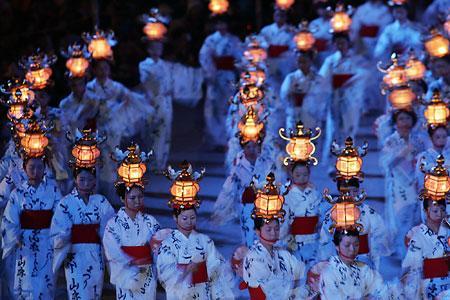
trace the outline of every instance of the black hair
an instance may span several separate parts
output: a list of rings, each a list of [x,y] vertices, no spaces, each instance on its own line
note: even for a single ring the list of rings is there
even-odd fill
[[[437,201],[432,200],[428,198],[425,198],[423,201],[423,208],[425,211],[431,206],[430,203],[434,204],[432,205],[436,205],[443,206],[445,210],[446,206],[446,202],[445,200]]]
[[[447,133],[448,135],[447,129],[445,125],[439,125],[437,126],[428,126],[428,130],[427,131],[430,138],[432,137],[437,130],[441,128],[445,130]]]
[[[336,40],[342,38],[346,40],[350,43],[351,42],[350,39],[349,34],[346,32],[335,32],[337,33],[333,33],[332,40],[334,42],[336,42]]]
[[[311,50],[306,51],[302,51],[298,50],[300,51],[296,51],[297,57],[297,61],[301,58],[305,57],[311,60],[314,60],[316,52]]]
[[[355,177],[353,177],[349,179],[338,179],[337,182],[337,188],[340,192],[341,188],[355,187],[359,189],[360,185],[359,179]]]
[[[336,229],[333,236],[333,242],[336,246],[340,246],[339,245],[342,240],[344,236],[353,236],[358,237],[359,235],[359,231],[355,228],[351,228],[347,229]]]
[[[309,171],[307,172],[310,173],[310,167],[308,163],[309,162],[301,161],[298,161],[294,162],[294,163],[291,168],[291,172],[295,172],[293,171],[298,167],[307,167],[305,168]]]
[[[392,114],[392,118],[391,119],[392,125],[395,125],[400,114],[403,113],[404,113],[410,116],[411,117],[413,122],[412,127],[416,124],[418,119],[416,114],[413,110],[403,109],[397,109],[399,110],[395,110]]]
[[[94,167],[89,168],[85,167],[81,168],[82,167],[75,167],[72,173],[74,178],[76,178],[81,172],[86,171],[93,175],[95,178],[96,174],[96,168]]]
[[[133,188],[137,188],[141,190],[143,193],[144,189],[142,186],[135,184],[134,184],[130,186],[125,186],[127,185],[123,182],[119,182],[115,184],[116,195],[117,194],[121,199],[125,199],[126,195],[126,193],[130,191]]]
[[[26,170],[26,166],[29,160],[34,159],[39,159],[43,161],[44,165],[44,167],[46,166],[47,162],[47,160],[45,156],[36,157],[32,157],[25,155],[23,155],[22,159],[23,165],[22,163],[23,170]]]
[[[260,229],[264,226],[263,225],[267,223],[265,219],[263,218],[257,217],[253,219],[254,223],[254,229],[257,230],[262,230]],[[277,219],[272,219],[275,220],[279,223],[279,220]]]
[[[173,208],[172,214],[177,218],[183,211],[192,210],[194,210],[196,214],[197,213],[197,209],[195,207],[192,206],[185,208],[177,207],[179,208]]]
[[[93,70],[94,69],[102,62],[106,62],[112,69],[112,64],[113,62],[111,60],[102,58],[103,59],[93,59],[90,64],[91,64]]]

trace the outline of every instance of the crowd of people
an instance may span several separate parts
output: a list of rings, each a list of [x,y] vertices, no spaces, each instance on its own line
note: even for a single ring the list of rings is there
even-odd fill
[[[284,6],[280,0],[273,7],[273,22],[246,36],[232,34],[237,23],[226,11],[214,11],[212,3],[229,1],[210,1],[212,33],[199,42],[203,32],[194,32],[190,43],[187,30],[205,25],[192,5],[208,7],[204,2],[191,4],[191,13],[171,21],[170,6],[162,5],[143,18],[143,26],[157,25],[158,30],[144,32],[145,57],[133,55],[132,44],[98,28],[69,44],[65,52],[67,72],[64,78],[71,93],[58,102],[52,97],[64,88],[51,87],[51,73],[61,74],[63,66],[43,50],[20,60],[24,78],[12,78],[2,85],[11,135],[0,163],[0,190],[2,255],[0,299],[54,299],[58,274],[63,268],[68,299],[101,299],[105,277],[115,286],[117,299],[156,299],[158,282],[163,287],[167,299],[233,299],[247,289],[250,299],[450,299],[450,287],[448,254],[450,250],[450,223],[446,200],[449,189],[448,101],[450,97],[450,1],[435,0],[426,8],[404,0],[368,0],[351,7],[329,1],[312,1],[315,17],[294,26],[288,19],[297,6]],[[225,153],[226,178],[209,221],[216,225],[239,221],[243,240],[230,259],[221,255],[211,238],[196,230],[199,182],[205,171],[197,172],[185,161],[178,172],[169,166],[174,101],[193,108],[204,99],[204,134],[212,147]],[[360,185],[365,180],[359,169],[368,145],[355,146],[362,116],[380,112],[373,127],[381,150],[380,164],[385,178],[383,215],[364,202],[366,196]],[[144,203],[146,169],[162,172],[172,183],[170,204],[176,229],[163,228]],[[323,176],[335,178],[339,195],[321,194],[310,179],[318,159],[330,167]],[[402,276],[386,282],[380,274],[385,256],[402,260]],[[135,62],[139,86],[131,89],[112,74],[112,67],[125,74]],[[83,6],[95,16],[98,5]],[[116,50],[131,54],[115,60]],[[111,13],[112,25],[122,19]],[[75,70],[75,58],[85,63]]]

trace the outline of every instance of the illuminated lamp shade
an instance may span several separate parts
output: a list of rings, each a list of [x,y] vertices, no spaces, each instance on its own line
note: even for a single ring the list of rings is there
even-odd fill
[[[424,110],[424,115],[427,121],[428,125],[433,125],[437,126],[442,125],[446,126],[448,119],[450,115],[450,111],[447,104],[441,99],[439,90],[435,90],[433,93],[433,96],[430,103],[427,106],[425,112]]]
[[[97,146],[100,141],[101,143],[104,139],[98,140],[98,136],[94,135],[91,129],[81,131],[82,137],[77,140],[72,150],[72,154],[75,159],[75,166],[82,168],[90,168],[95,166],[98,158],[99,158],[101,153]]]
[[[86,71],[89,66],[89,62],[86,58],[82,57],[79,57],[75,58],[71,58],[67,60],[66,65],[67,68],[71,74],[75,77],[82,77],[84,76]]]
[[[52,69],[49,67],[56,62],[57,58],[55,55],[47,55],[38,51],[40,50],[38,48],[37,53],[25,58],[20,61],[20,66],[26,70],[25,78],[31,85],[32,89],[44,89],[50,82],[50,78],[52,74]]]
[[[255,142],[259,142],[261,138],[261,132],[264,128],[264,124],[258,120],[258,117],[254,110],[252,106],[248,106],[247,113],[243,116],[242,120],[238,123],[239,135],[241,139],[241,143],[244,143],[252,141]]]
[[[431,37],[427,40],[425,42],[425,48],[427,52],[428,52],[430,56],[440,58],[446,56],[449,52],[449,47],[450,43],[448,39],[446,38],[435,29],[434,28],[431,32]]]
[[[257,191],[256,198],[254,202],[255,207],[252,216],[254,218],[262,218],[266,220],[277,219],[283,219],[286,212],[282,209],[284,202],[284,196],[280,194],[280,193],[277,187],[274,183],[275,177],[273,173],[269,173],[266,178],[266,183],[263,188]]]
[[[332,208],[331,213],[331,217],[334,223],[336,228],[347,228],[355,226],[361,214],[359,209],[354,202],[342,202],[338,203],[335,203]]]
[[[119,176],[126,184],[141,183],[144,175],[146,171],[146,165],[144,164],[139,156],[139,152],[136,151],[137,148],[135,144],[133,144],[128,147],[128,153],[127,157],[123,160],[118,169],[117,172]]]
[[[149,22],[144,26],[143,31],[149,40],[158,40],[162,39],[167,32],[167,28],[166,27],[163,23],[157,22]]]
[[[398,86],[402,86],[406,84],[408,80],[407,74],[404,67],[397,64],[396,60],[393,65],[387,70],[387,74],[383,77],[383,81],[389,88],[393,88]]]
[[[320,136],[321,132],[320,128],[317,127],[315,130],[316,131],[315,136],[312,136],[312,132],[311,129],[304,128],[303,124],[300,122],[298,122],[296,128],[296,132],[291,131],[290,137],[285,136],[285,129],[280,127],[279,133],[280,137],[290,142],[286,145],[286,151],[289,156],[284,159],[284,163],[286,166],[291,162],[302,161],[306,162],[311,160],[315,166],[318,162],[316,158],[312,156],[316,150],[315,145],[311,141],[315,140]]]
[[[313,46],[315,42],[315,39],[311,32],[307,31],[299,31],[294,37],[294,41],[296,45],[298,50],[303,51],[309,51]]]
[[[286,10],[288,9],[294,4],[295,0],[276,0],[276,5],[279,9]]]
[[[266,75],[264,70],[262,69],[254,68],[250,68],[246,71],[248,72],[243,72],[241,75],[241,79],[244,79],[247,75],[248,73],[249,78],[248,78],[250,83],[257,84],[255,85],[260,86],[265,82],[266,78]]]
[[[400,87],[395,89],[389,94],[388,98],[392,106],[396,109],[406,109],[410,108],[413,102],[416,98],[416,96],[412,90],[412,89],[407,86],[403,86],[405,87]]]
[[[342,150],[336,143],[333,143],[331,150],[333,154],[337,156],[336,167],[338,177],[341,177],[345,179],[349,179],[353,177],[357,177],[361,175],[362,161],[362,156],[366,155],[368,146],[369,145],[365,142],[361,148],[354,147],[352,138],[348,137],[345,142],[345,146]]]
[[[34,121],[29,125],[20,141],[20,144],[23,149],[28,157],[40,157],[44,155],[45,148],[48,144],[48,139],[45,135],[44,131],[40,127],[38,123]]]
[[[342,32],[347,32],[350,28],[352,21],[349,15],[344,10],[344,9],[343,5],[338,5],[335,12],[333,16],[330,20],[330,24],[333,31],[333,32],[337,33]]]
[[[419,60],[414,57],[410,57],[406,64],[405,73],[406,71],[406,77],[410,80],[421,80],[424,76],[426,69],[425,65]]]
[[[35,96],[34,92],[26,85],[25,84],[13,88],[11,89],[11,93],[13,98],[15,102],[21,102],[29,104],[34,100]]]
[[[255,83],[245,83],[240,87],[239,92],[239,98],[242,104],[247,107],[251,105],[255,105],[256,104],[263,99],[264,95],[264,91],[263,91],[262,87],[258,87]]]
[[[28,81],[32,83],[32,87],[35,89],[42,89],[46,87],[50,78],[52,74],[52,72],[51,68],[46,67],[48,68],[41,68],[34,70],[30,70],[26,73],[25,77]]]
[[[97,60],[104,59],[110,60],[113,56],[113,52],[112,47],[117,43],[114,37],[114,32],[112,31],[105,32],[96,28],[95,33],[93,34],[87,33],[83,33],[82,37],[88,45],[88,50],[92,57]]]
[[[20,119],[23,117],[24,113],[24,104],[20,103],[15,103],[10,105],[8,110],[7,115],[10,120],[16,119]]]
[[[446,196],[450,189],[450,180],[447,169],[444,166],[445,160],[443,156],[439,155],[436,161],[437,165],[432,168],[430,172],[425,172],[424,184],[424,188],[423,195],[437,201],[446,199]]]
[[[208,5],[209,10],[214,14],[218,15],[223,14],[227,12],[229,6],[229,2],[226,0],[210,0],[209,4]]]
[[[248,39],[247,46],[246,50],[244,52],[244,56],[247,60],[252,62],[253,64],[257,64],[263,61],[267,58],[267,53],[265,49],[261,47],[257,37],[254,35],[252,35],[247,38]]]

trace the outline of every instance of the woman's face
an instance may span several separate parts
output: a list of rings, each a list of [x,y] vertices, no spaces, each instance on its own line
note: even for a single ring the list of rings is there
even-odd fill
[[[299,185],[305,185],[309,182],[310,174],[308,168],[305,166],[299,165],[295,167],[292,172],[292,180],[294,184]]]
[[[193,230],[195,227],[197,218],[196,213],[194,209],[190,209],[188,210],[184,210],[176,217],[174,216],[177,226],[184,230],[189,232]]]
[[[40,182],[43,179],[45,166],[43,160],[39,158],[31,158],[30,160],[29,158],[25,166],[25,171],[29,180],[34,181]]]
[[[109,78],[110,76],[110,67],[107,61],[98,61],[94,68],[94,74],[97,79],[101,80],[105,80]]]
[[[280,232],[280,228],[279,221],[277,220],[272,220],[268,223],[264,223],[260,230],[256,230],[257,234],[263,241],[264,242],[275,243],[279,238]]]
[[[78,191],[82,194],[92,194],[94,191],[96,184],[96,178],[91,172],[84,170],[78,174],[76,178],[76,183],[75,181]]]
[[[359,237],[357,236],[343,236],[341,241],[337,247],[336,245],[336,249],[338,253],[338,254],[346,258],[347,259],[351,259],[351,260],[355,259],[358,254],[359,248]]]
[[[447,142],[447,131],[445,128],[441,128],[441,127],[434,131],[434,132],[432,136],[431,135],[431,140],[434,146],[438,148],[444,148]]]
[[[397,130],[402,131],[402,132],[407,131],[409,132],[413,126],[413,119],[409,114],[402,112],[397,116],[396,123]]]
[[[442,205],[430,204],[426,212],[427,219],[428,219],[436,223],[440,223],[445,216],[446,214],[445,207]]]
[[[131,190],[125,193],[125,204],[127,208],[134,211],[138,211],[142,209],[144,205],[144,193],[142,189],[138,187],[132,187]]]

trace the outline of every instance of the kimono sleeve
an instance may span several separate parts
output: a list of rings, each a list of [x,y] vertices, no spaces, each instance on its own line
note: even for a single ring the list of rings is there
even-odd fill
[[[389,31],[389,27],[385,27],[378,39],[377,43],[374,50],[374,57],[379,58],[383,56],[387,51],[390,45]]]
[[[418,235],[414,232],[419,228],[415,227],[406,235],[411,237],[409,243],[407,252],[402,262],[402,267],[404,274],[402,279],[405,296],[406,296],[410,299],[416,299],[420,298],[420,293],[422,281],[422,268],[423,258],[422,256],[423,246]]]
[[[222,189],[219,194],[217,199],[214,204],[214,212],[211,218],[215,223],[220,224],[225,224],[238,216],[235,210],[235,206],[236,200],[239,196],[238,193],[238,189],[239,179],[234,173],[228,176],[223,185]]]
[[[320,277],[319,289],[320,295],[320,299],[329,300],[334,300],[347,299],[343,291],[343,287],[339,283],[343,280],[339,277],[340,273],[339,272],[330,266],[329,265],[322,273]]]
[[[332,224],[331,215],[331,211],[328,211],[325,215],[320,232],[319,241],[319,259],[322,260],[328,260],[329,257],[335,254],[334,245],[332,241],[332,236],[329,230],[329,229]]]
[[[114,216],[115,212],[113,208],[109,202],[106,198],[102,196],[103,197],[102,202],[102,216],[100,221],[100,225],[99,234],[101,238],[103,237],[106,225],[109,220]]]
[[[370,222],[370,226],[371,231],[370,235],[371,243],[370,242],[371,247],[371,251],[374,255],[379,256],[388,256],[393,252],[390,248],[387,230],[384,221],[380,215],[373,209],[369,207]]]
[[[265,264],[264,260],[262,258],[258,258],[251,250],[245,257],[243,267],[244,267],[243,276],[243,280],[247,283],[249,287],[256,288],[262,285],[264,281],[264,277],[266,276],[267,270],[264,268]]]
[[[212,41],[211,37],[207,37],[202,46],[199,53],[199,62],[204,72],[205,76],[205,78],[209,79],[213,79],[216,71],[216,69],[215,65],[213,61],[214,50],[212,45],[213,41]]]
[[[368,270],[362,273],[365,274],[365,296],[371,296],[376,298],[377,299],[387,299],[388,297],[388,291],[387,286],[384,282],[383,279],[379,273],[375,270],[370,269],[368,266],[365,266]]]
[[[10,197],[3,214],[2,222],[1,227],[2,237],[3,259],[12,253],[15,248],[17,247],[17,243],[20,242],[21,236],[20,218],[19,195],[16,190],[11,193]]]

